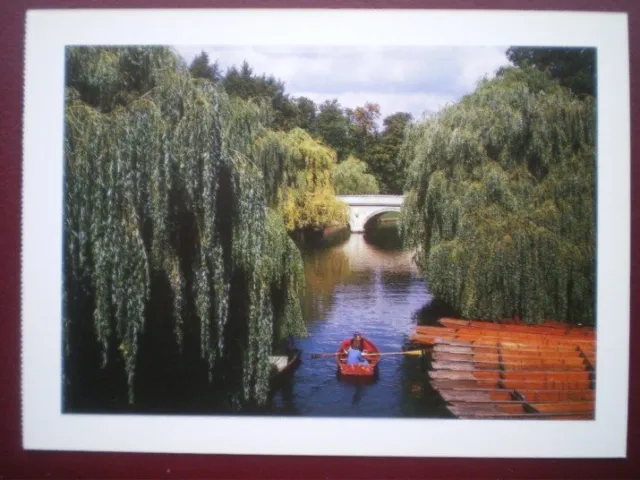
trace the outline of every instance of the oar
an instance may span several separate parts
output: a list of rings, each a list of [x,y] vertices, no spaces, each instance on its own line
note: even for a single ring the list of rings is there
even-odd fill
[[[366,356],[376,356],[407,355],[420,356],[423,354],[423,350],[408,350],[410,351],[396,352],[374,353],[368,353],[364,355]]]
[[[334,352],[336,353],[315,353],[311,354],[311,358],[315,358],[330,357],[335,356],[339,354],[339,352]]]
[[[368,353],[364,354],[365,357],[374,356],[383,356],[402,355],[406,355],[421,356],[424,352],[421,350],[412,350],[410,351],[397,352],[375,353]],[[337,352],[333,353],[323,354],[319,353],[315,353],[311,355],[311,359],[312,358],[332,357],[342,353]]]

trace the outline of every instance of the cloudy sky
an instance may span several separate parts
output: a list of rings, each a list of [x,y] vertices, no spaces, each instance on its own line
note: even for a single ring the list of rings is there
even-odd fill
[[[399,111],[409,112],[417,119],[426,111],[436,111],[449,102],[455,102],[465,94],[473,91],[478,80],[484,76],[492,76],[497,68],[509,63],[505,55],[506,47],[305,47],[257,47],[247,46],[201,47],[175,47],[189,64],[201,51],[206,51],[212,64],[216,59],[224,71],[233,65],[240,66],[245,59],[253,69],[254,73],[272,75],[285,83],[285,92],[296,97],[305,96],[319,104],[326,100],[337,99],[342,106],[353,108],[367,102],[378,103],[381,109],[382,118]]]

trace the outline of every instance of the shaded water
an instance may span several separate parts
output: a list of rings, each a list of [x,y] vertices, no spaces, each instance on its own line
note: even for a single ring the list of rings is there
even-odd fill
[[[364,234],[353,234],[338,244],[316,248],[308,248],[303,251],[308,286],[303,305],[309,336],[296,342],[303,351],[302,362],[293,377],[274,391],[270,411],[275,414],[288,414],[308,416],[401,417],[442,417],[448,415],[437,395],[429,386],[423,358],[415,356],[384,356],[379,365],[377,378],[368,381],[337,378],[337,368],[334,357],[311,359],[311,353],[334,353],[340,341],[358,331],[375,343],[382,352],[398,352],[402,350],[415,323],[415,314],[432,299],[428,289],[411,259],[411,253],[403,249],[394,224]]]

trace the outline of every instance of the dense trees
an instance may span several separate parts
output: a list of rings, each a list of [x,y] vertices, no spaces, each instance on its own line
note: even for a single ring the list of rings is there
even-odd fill
[[[203,51],[197,56],[196,56],[190,65],[189,70],[193,78],[202,78],[210,81],[214,83],[221,81],[222,76],[218,62],[210,64],[208,54]]]
[[[297,295],[305,284],[300,253],[287,234],[286,222],[304,225],[288,211],[292,197],[303,209],[322,210],[321,222],[342,221],[331,186],[331,170],[336,156],[298,129],[286,135],[267,130],[269,107],[230,96],[218,85],[195,79],[171,51],[163,48],[71,48],[67,50],[67,103],[65,113],[65,318],[67,381],[75,387],[98,376],[82,355],[92,340],[85,334],[91,331],[102,353],[102,367],[122,368],[130,402],[135,401],[137,370],[146,364],[156,376],[164,353],[156,351],[153,360],[140,358],[140,342],[170,348],[166,335],[157,334],[162,325],[170,324],[177,357],[163,374],[182,368],[176,375],[205,376],[226,406],[258,405],[265,400],[268,386],[268,357],[274,342],[291,334],[305,334]]]
[[[398,163],[398,153],[403,139],[405,126],[412,121],[411,115],[404,112],[397,112],[382,120],[383,131],[379,130],[380,106],[372,101],[352,109],[343,107],[337,99],[327,100],[318,105],[310,99],[305,97],[294,98],[286,93],[284,83],[270,76],[256,74],[246,61],[239,67],[231,66],[223,76],[216,62],[206,68],[206,64],[209,60],[204,51],[194,59],[190,67],[193,75],[221,82],[229,95],[256,102],[263,102],[271,107],[271,115],[268,124],[273,129],[287,131],[297,128],[303,129],[318,141],[335,151],[337,162],[342,162],[352,155],[362,160],[367,166],[369,173],[373,175],[382,193],[402,194],[405,178],[405,167]]]
[[[549,74],[577,95],[588,95],[595,96],[596,80],[596,50],[592,48],[546,48],[512,47],[507,50],[507,57],[516,67],[534,67]]]
[[[333,175],[333,183],[337,194],[342,195],[361,194],[379,194],[379,188],[375,177],[367,172],[367,165],[363,162],[352,156],[351,156],[336,166]]]
[[[595,264],[594,211],[595,146],[594,100],[590,95],[581,100],[542,71],[530,68],[507,69],[496,79],[482,83],[474,93],[410,129],[402,153],[409,167],[407,200],[402,213],[403,231],[409,245],[418,249],[417,261],[435,295],[451,305],[467,317],[493,319],[517,315],[529,321],[551,318],[573,322],[594,323]]]

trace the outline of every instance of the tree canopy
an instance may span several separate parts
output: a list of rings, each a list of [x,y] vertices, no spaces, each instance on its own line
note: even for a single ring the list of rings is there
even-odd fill
[[[290,137],[274,137],[266,128],[268,112],[258,104],[231,97],[218,85],[194,79],[170,50],[158,48],[92,48],[76,47],[67,49],[68,92],[65,113],[65,323],[67,362],[80,362],[89,322],[102,353],[102,367],[122,361],[130,403],[135,401],[137,370],[149,361],[140,358],[140,341],[169,321],[173,326],[173,336],[186,372],[202,372],[217,392],[226,392],[225,402],[234,406],[264,403],[268,389],[269,356],[276,337],[305,334],[298,298],[305,284],[301,254],[287,233],[279,199],[291,195],[288,179],[294,176],[293,186],[299,186],[301,174],[308,186],[301,189],[303,200],[330,183],[329,173],[333,157],[298,131]],[[159,342],[167,348],[167,339],[150,338],[146,342]],[[296,170],[298,165],[310,166],[308,172]],[[83,381],[70,374],[69,382]],[[184,345],[197,345],[195,352]]]
[[[336,166],[333,175],[333,184],[338,195],[354,195],[379,194],[379,189],[375,177],[368,172],[366,164],[353,156],[351,156]]]
[[[596,96],[596,48],[550,48],[512,47],[507,50],[507,57],[516,67],[533,67],[548,73],[559,81],[561,85],[565,86],[573,91],[577,95],[586,95]]]
[[[402,149],[403,160],[409,166],[406,201],[401,216],[403,234],[408,245],[417,249],[416,260],[436,297],[445,301],[467,318],[497,319],[517,315],[530,322],[551,318],[573,322],[594,323],[595,261],[594,215],[595,149],[594,101],[592,97],[580,99],[543,72],[530,68],[505,70],[497,79],[483,82],[474,93],[411,128]]]
[[[199,55],[195,57],[190,65],[189,70],[192,76],[196,78],[202,78],[215,83],[220,81],[222,77],[219,65],[217,61],[210,65],[208,53],[202,51]]]

